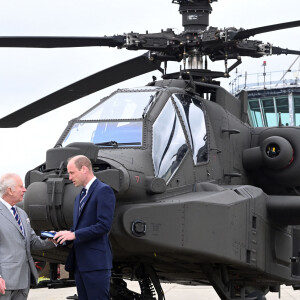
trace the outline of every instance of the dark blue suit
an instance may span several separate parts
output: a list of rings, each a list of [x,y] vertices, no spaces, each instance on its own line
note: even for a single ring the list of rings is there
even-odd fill
[[[75,272],[75,277],[79,299],[84,300],[108,299],[110,274],[112,267],[112,254],[108,234],[112,225],[115,206],[115,198],[112,188],[96,179],[89,188],[86,197],[86,202],[80,214],[79,211],[79,194],[75,199],[73,217],[73,226],[71,231],[75,232],[76,239],[73,242],[73,246],[70,251],[66,264],[66,270]]]

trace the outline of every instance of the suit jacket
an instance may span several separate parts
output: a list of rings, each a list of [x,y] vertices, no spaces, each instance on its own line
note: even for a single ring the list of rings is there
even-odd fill
[[[40,239],[31,227],[29,218],[25,211],[20,208],[17,208],[18,214],[22,222],[26,236],[24,237],[18,224],[14,217],[4,204],[0,200],[0,273],[5,281],[7,290],[25,289],[29,286],[30,278],[30,272],[33,276],[36,284],[38,278],[38,274],[31,254],[30,249],[39,250],[52,248],[56,246],[50,241]]]
[[[86,196],[86,202],[80,214],[79,211],[79,194],[75,199],[73,215],[73,226],[70,231],[75,232],[76,239],[73,241],[73,245],[68,256],[65,267],[67,271],[74,271],[75,263],[80,272],[110,269],[112,268],[112,253],[108,235],[112,225],[115,206],[115,196],[111,187],[96,179],[90,187]]]

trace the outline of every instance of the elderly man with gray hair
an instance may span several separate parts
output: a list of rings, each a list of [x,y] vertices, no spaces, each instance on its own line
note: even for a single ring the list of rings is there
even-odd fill
[[[27,299],[30,287],[31,278],[34,278],[36,283],[38,278],[38,274],[30,251],[31,249],[38,250],[47,249],[55,247],[53,240],[43,240],[35,234],[34,230],[31,228],[30,221],[25,211],[15,205],[22,201],[26,190],[20,177],[16,174],[12,173],[8,173],[0,177],[0,266],[0,300],[22,300]]]

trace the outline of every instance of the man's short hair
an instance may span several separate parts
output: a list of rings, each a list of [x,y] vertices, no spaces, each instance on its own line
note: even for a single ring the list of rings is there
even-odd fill
[[[20,176],[14,173],[8,173],[3,175],[0,178],[0,197],[2,197],[5,193],[8,188],[10,188],[13,190],[15,189],[16,185],[16,178]]]
[[[81,170],[82,167],[85,166],[91,171],[92,171],[92,164],[90,160],[90,159],[83,155],[79,155],[72,157],[68,159],[68,164],[72,159],[75,165],[78,170]]]

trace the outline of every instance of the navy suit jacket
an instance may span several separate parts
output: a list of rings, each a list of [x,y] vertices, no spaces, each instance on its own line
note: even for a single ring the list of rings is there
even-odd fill
[[[75,232],[76,239],[73,241],[73,245],[68,256],[65,267],[67,271],[74,271],[75,265],[82,272],[108,269],[112,269],[112,253],[108,235],[112,225],[115,206],[115,196],[111,187],[96,179],[89,188],[86,198],[86,202],[80,214],[79,211],[79,194],[75,199],[73,215],[73,226],[70,231]]]

